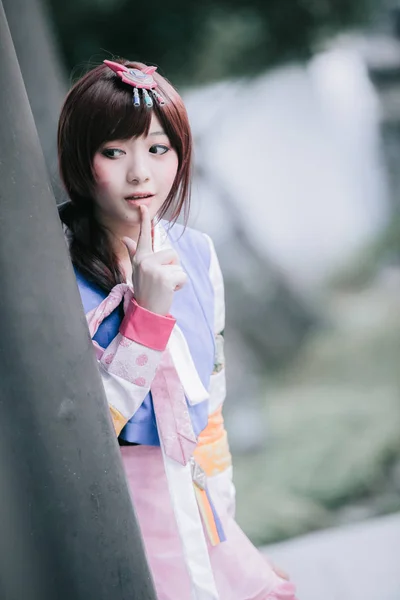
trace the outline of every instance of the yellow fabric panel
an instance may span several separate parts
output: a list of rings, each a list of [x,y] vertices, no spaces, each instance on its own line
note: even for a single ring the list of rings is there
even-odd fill
[[[227,433],[224,427],[224,422],[222,414],[222,407],[219,407],[216,411],[209,416],[208,424],[198,437],[198,444],[194,452],[194,458],[205,472],[207,476],[217,475],[231,466],[232,461],[228,442]]]
[[[127,422],[127,420],[116,408],[111,405],[109,405],[109,407],[114,426],[115,432],[118,437],[120,433],[123,428]]]

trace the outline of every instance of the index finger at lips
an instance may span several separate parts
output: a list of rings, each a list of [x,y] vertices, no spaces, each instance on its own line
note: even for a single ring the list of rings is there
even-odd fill
[[[137,245],[137,253],[148,253],[152,252],[151,220],[149,212],[147,207],[142,205],[140,208],[141,221],[140,226],[140,231],[138,240]]]

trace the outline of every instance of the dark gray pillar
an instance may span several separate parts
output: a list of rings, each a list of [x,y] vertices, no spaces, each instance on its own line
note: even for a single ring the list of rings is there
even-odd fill
[[[0,599],[9,600],[155,600],[155,594],[124,476],[118,449],[77,290],[57,214],[56,205],[47,177],[45,165],[3,8],[0,1],[0,461]]]

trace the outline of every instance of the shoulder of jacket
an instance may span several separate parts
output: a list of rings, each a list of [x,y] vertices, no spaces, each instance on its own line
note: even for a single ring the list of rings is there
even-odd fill
[[[100,303],[107,295],[107,293],[96,285],[88,280],[79,270],[74,267],[74,271],[85,314],[91,310],[100,304]]]
[[[174,246],[179,250],[185,253],[189,251],[197,256],[201,256],[207,267],[209,266],[211,257],[210,242],[210,238],[202,232],[191,227],[176,223],[172,226],[167,222],[162,222],[163,227]]]

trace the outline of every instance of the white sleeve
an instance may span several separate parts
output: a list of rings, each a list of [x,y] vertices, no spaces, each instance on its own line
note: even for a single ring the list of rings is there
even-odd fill
[[[209,412],[212,413],[223,404],[226,394],[224,346],[225,310],[224,285],[223,278],[218,259],[213,242],[209,236],[206,236],[209,243],[211,259],[210,260],[209,274],[214,292],[214,331],[216,352],[215,350],[214,368],[210,380],[210,387]]]
[[[209,391],[210,395],[209,404],[209,413],[210,415],[219,409],[221,409],[226,397],[226,383],[224,349],[225,308],[224,287],[223,278],[215,248],[211,238],[207,237],[209,244],[211,257],[210,264],[209,273],[214,292],[214,319],[215,351],[214,367],[210,379],[210,384]],[[212,496],[216,503],[217,509],[227,511],[233,518],[235,513],[235,498],[236,494],[233,482],[233,472],[231,464],[226,469],[215,475],[208,477],[208,485]],[[230,455],[229,448],[227,445],[227,449],[230,463]]]
[[[129,339],[119,333],[104,351],[99,361],[100,372],[115,429],[118,435],[127,422],[136,412],[149,392],[157,368],[161,360],[162,352],[145,346]]]
[[[119,332],[106,349],[103,349],[93,340],[105,391],[117,435],[138,409],[147,395],[176,321],[171,315],[164,316],[152,313],[141,307],[133,299],[127,304],[125,316],[119,328]],[[88,313],[87,317],[92,327],[92,331],[96,330],[107,311],[111,311],[113,307],[113,298],[107,299],[97,308],[97,313]]]

